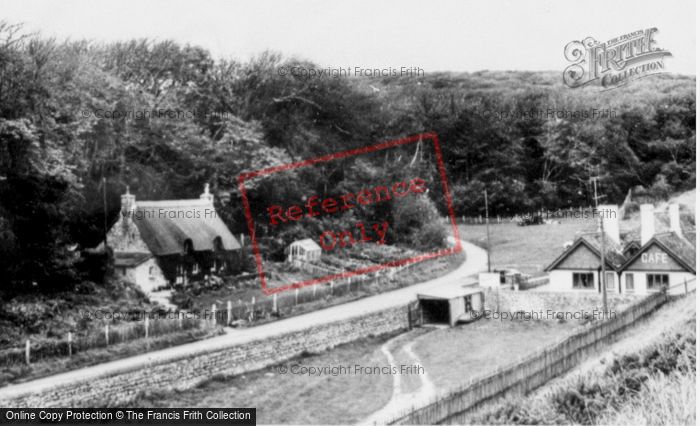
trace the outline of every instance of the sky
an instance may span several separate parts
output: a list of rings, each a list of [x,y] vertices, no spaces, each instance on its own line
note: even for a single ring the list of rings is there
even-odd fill
[[[694,0],[624,0],[620,1],[602,0],[575,1],[567,0],[490,0],[434,1],[400,0],[378,1],[284,0],[143,0],[139,1],[125,0],[0,0],[0,19],[13,23],[23,22],[28,30],[63,39],[125,40],[133,38],[170,39],[207,48],[215,57],[245,60],[266,50],[313,61],[323,67],[359,67],[363,68],[418,67],[426,71],[531,70],[563,70],[568,64],[564,57],[564,47],[568,42],[589,37],[604,41],[641,29],[657,27],[657,46],[670,51],[673,56],[665,61],[667,71],[694,75],[696,63],[696,8]]]

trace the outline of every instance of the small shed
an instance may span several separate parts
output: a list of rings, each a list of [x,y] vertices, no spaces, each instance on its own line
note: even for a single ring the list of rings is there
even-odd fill
[[[445,287],[417,294],[419,309],[423,324],[435,323],[440,324],[446,324],[453,326],[460,322],[468,322],[479,318],[483,311],[484,301],[484,292],[482,288],[473,286],[467,287],[456,286],[454,287]]]
[[[298,240],[291,243],[287,249],[287,262],[293,263],[296,261],[300,261],[309,262],[319,260],[321,256],[322,249],[314,240],[307,238],[308,239]]]

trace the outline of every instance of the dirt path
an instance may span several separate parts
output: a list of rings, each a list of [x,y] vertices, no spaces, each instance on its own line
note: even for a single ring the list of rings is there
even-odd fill
[[[407,340],[400,349],[407,357],[408,364],[422,369],[417,375],[420,381],[418,388],[414,390],[411,386],[405,386],[405,377],[401,374],[393,374],[393,392],[391,400],[381,409],[373,413],[360,424],[366,425],[383,424],[386,420],[394,417],[399,413],[406,412],[417,406],[427,404],[435,398],[436,390],[434,385],[416,353],[412,350],[418,335],[409,333],[398,336],[386,342],[381,348],[389,363],[392,368],[399,372],[401,366],[392,353],[392,348]]]

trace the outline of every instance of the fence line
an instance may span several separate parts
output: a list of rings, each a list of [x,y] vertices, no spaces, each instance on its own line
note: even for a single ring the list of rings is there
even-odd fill
[[[209,320],[197,318],[178,311],[178,318],[150,318],[146,312],[144,320],[127,322],[119,324],[111,323],[105,323],[104,327],[100,327],[81,336],[69,331],[64,339],[40,340],[31,337],[25,340],[24,345],[0,350],[0,366],[8,366],[20,364],[29,364],[52,358],[67,357],[96,348],[105,348],[113,345],[142,339],[146,340],[182,331],[213,329],[218,326]]]
[[[382,285],[394,279],[398,272],[416,265],[416,263],[407,264],[378,271],[372,273],[341,278],[322,284],[317,284],[302,288],[278,293],[263,299],[252,297],[250,301],[246,301],[239,299],[235,302],[231,300],[227,301],[221,306],[213,304],[211,309],[216,311],[215,320],[216,324],[227,326],[240,321],[252,322],[256,319],[267,318],[274,316],[287,316],[292,314],[295,307],[307,303],[351,295],[358,296],[373,285]],[[335,269],[297,260],[293,265],[308,272],[321,272],[325,274],[337,273]]]
[[[516,362],[498,369],[483,376],[473,379],[467,384],[441,397],[436,401],[421,408],[416,409],[389,422],[389,424],[419,424],[466,423],[468,412],[479,404],[508,392],[524,393],[532,390],[579,364],[584,357],[596,351],[606,344],[615,334],[624,330],[639,319],[655,310],[667,300],[667,293],[655,293],[641,300],[614,317],[588,326],[581,327],[577,332],[542,350]]]
[[[461,215],[455,217],[456,223],[469,225],[490,223],[491,224],[497,224],[513,222],[517,222],[525,218],[536,216],[540,216],[546,220],[558,220],[570,218],[594,218],[595,209],[592,205],[588,207],[581,207],[553,210],[541,209],[522,214],[506,215],[493,215],[487,219],[484,215],[472,216]],[[450,219],[445,217],[443,222],[449,223]]]

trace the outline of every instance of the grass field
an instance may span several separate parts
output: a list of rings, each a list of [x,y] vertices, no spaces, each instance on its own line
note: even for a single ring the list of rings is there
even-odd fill
[[[458,387],[471,379],[511,363],[560,339],[571,332],[580,323],[576,322],[560,322],[553,320],[527,320],[518,321],[490,319],[483,319],[479,321],[452,328],[440,329],[424,335],[417,339],[415,350],[437,388],[446,390]]]
[[[334,423],[348,424],[361,421],[388,403],[392,395],[394,374],[375,374],[305,375],[281,374],[277,366],[239,376],[214,379],[193,390],[167,393],[151,392],[140,397],[138,403],[143,406],[172,407],[257,407],[259,423],[323,424]],[[444,390],[460,385],[474,377],[516,360],[531,350],[536,350],[568,333],[577,324],[552,321],[512,321],[483,320],[451,329],[416,329],[393,340],[389,347],[397,363],[408,365],[415,363],[400,348],[405,344],[415,340],[414,348],[422,365],[437,389]],[[382,336],[362,339],[325,352],[295,359],[279,365],[289,368],[293,365],[323,367],[359,365],[372,368],[386,367],[390,364],[380,348],[393,336]],[[417,376],[401,375],[401,388],[403,392],[413,391],[421,386]]]
[[[507,396],[490,402],[471,413],[470,423],[481,424],[568,424],[572,423],[605,425],[658,424],[687,425],[695,424],[695,397],[696,369],[695,329],[696,303],[694,294],[663,306],[651,316],[621,334],[620,339],[598,354],[587,358],[577,367],[565,374],[552,380],[527,396]]]
[[[235,377],[214,379],[195,389],[167,394],[153,393],[144,395],[135,403],[145,407],[256,407],[258,424],[306,424],[355,423],[387,403],[392,394],[392,376],[385,374],[375,374],[303,375],[290,373],[292,365],[306,367],[363,366],[388,367],[388,361],[379,349],[390,336],[361,339],[320,354],[297,358],[280,365],[290,369],[283,375],[278,366]]]
[[[514,222],[508,222],[490,225],[491,255],[492,269],[513,268],[532,275],[541,275],[544,268],[562,253],[564,244],[575,239],[577,232],[588,231],[594,231],[596,227],[595,221],[588,219],[570,219],[561,219],[559,224],[549,224],[526,226],[519,226]],[[460,238],[485,248],[487,245],[487,225],[459,225]]]

